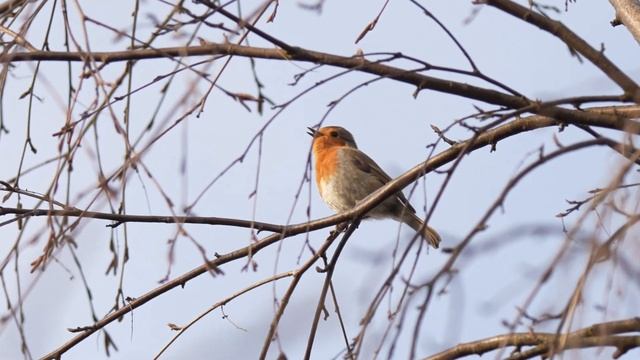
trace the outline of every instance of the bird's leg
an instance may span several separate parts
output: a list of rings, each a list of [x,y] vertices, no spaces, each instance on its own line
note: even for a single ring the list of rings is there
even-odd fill
[[[338,234],[346,231],[346,229],[355,221],[346,221],[336,225],[336,227],[331,233],[331,235],[338,235]],[[355,226],[356,230],[359,226],[361,218],[357,220],[357,224]],[[366,216],[361,219],[367,218]]]
[[[349,221],[345,221],[336,225],[335,229],[331,232],[331,235],[334,236],[340,233],[344,232],[350,223]]]

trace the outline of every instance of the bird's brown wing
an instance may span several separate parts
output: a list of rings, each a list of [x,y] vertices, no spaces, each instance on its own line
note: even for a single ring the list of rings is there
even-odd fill
[[[375,162],[374,160],[360,150],[352,148],[343,149],[349,151],[351,156],[349,157],[354,165],[361,171],[372,175],[381,180],[381,186],[387,183],[392,180],[390,176],[385,173]],[[415,213],[415,210],[408,201],[404,194],[400,190],[397,194],[397,197],[403,205],[405,205],[411,212]]]

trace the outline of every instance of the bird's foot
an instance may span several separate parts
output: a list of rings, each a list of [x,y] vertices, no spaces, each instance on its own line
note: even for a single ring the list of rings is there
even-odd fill
[[[347,228],[349,224],[349,222],[345,222],[337,224],[334,230],[332,230],[331,235],[334,236],[335,236],[345,231]]]

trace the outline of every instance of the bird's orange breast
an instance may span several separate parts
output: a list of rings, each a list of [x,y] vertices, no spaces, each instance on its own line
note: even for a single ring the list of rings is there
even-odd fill
[[[336,174],[339,161],[338,154],[340,147],[338,146],[332,146],[328,147],[324,146],[317,146],[314,143],[313,151],[316,163],[315,166],[317,186],[322,194],[324,184],[329,181],[330,178]]]

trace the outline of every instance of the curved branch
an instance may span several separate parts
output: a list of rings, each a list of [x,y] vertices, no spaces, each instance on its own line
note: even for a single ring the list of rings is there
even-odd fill
[[[112,52],[57,52],[41,51],[0,55],[0,63],[23,61],[86,61],[90,59],[103,63],[169,57],[224,55],[291,61],[302,61],[323,64],[355,70],[395,80],[416,86],[420,90],[427,89],[460,96],[514,109],[531,107],[529,112],[558,119],[562,121],[591,125],[599,121],[604,120],[610,124],[615,123],[616,118],[611,116],[607,119],[601,119],[606,115],[598,116],[577,110],[571,110],[555,106],[547,106],[531,100],[497,91],[450,80],[428,76],[409,70],[369,61],[360,56],[347,57],[314,51],[296,47],[294,52],[287,52],[281,49],[263,48],[229,44],[210,43],[202,46],[180,47],[153,49],[140,49]],[[622,129],[629,124],[617,123],[613,128]],[[630,131],[635,132],[639,130],[637,126]],[[629,100],[621,97],[620,101]]]
[[[328,217],[308,222],[288,226],[280,233],[273,234],[247,246],[217,257],[206,263],[184,274],[153,289],[129,302],[127,306],[114,311],[84,330],[50,353],[43,356],[44,359],[56,359],[78,343],[105,326],[168,291],[183,285],[192,279],[229,262],[248,256],[253,256],[261,250],[272,244],[298,234],[327,227],[360,217],[390,196],[394,194],[425,174],[456,159],[463,151],[467,153],[485,146],[492,146],[502,139],[534,129],[558,125],[557,121],[549,118],[537,116],[531,116],[526,118],[517,119],[509,123],[488,131],[469,140],[457,144],[422,163],[417,165],[364,199],[352,210]],[[624,116],[619,116],[620,120],[638,116],[638,110],[635,106],[635,111],[631,111]]]
[[[183,326],[178,327],[178,331],[162,348],[153,358],[155,360],[159,358],[181,335],[197,322],[216,309],[225,305],[234,299],[263,285],[268,284],[287,277],[291,277],[296,275],[296,271],[286,271],[261,280],[232,294],[217,302]]]
[[[640,332],[640,317],[598,324],[566,334],[544,333],[537,333],[533,332],[506,334],[466,343],[459,344],[442,352],[425,358],[425,360],[450,360],[459,359],[469,355],[481,355],[487,352],[509,347],[535,346],[541,348],[535,354],[531,353],[525,357],[518,355],[526,352],[517,352],[511,355],[508,359],[526,359],[541,355],[554,346],[559,339],[565,335],[568,339],[562,350],[595,347],[616,347],[618,356],[631,349],[640,347],[640,336],[613,336],[617,334],[632,332]]]
[[[640,103],[640,89],[633,79],[628,76],[606,57],[603,52],[597,50],[592,47],[583,39],[560,22],[551,19],[533,11],[528,8],[508,0],[481,0],[477,3],[484,3],[494,7],[552,34],[557,37],[573,50],[582,55],[597,67],[624,90],[634,101]]]

